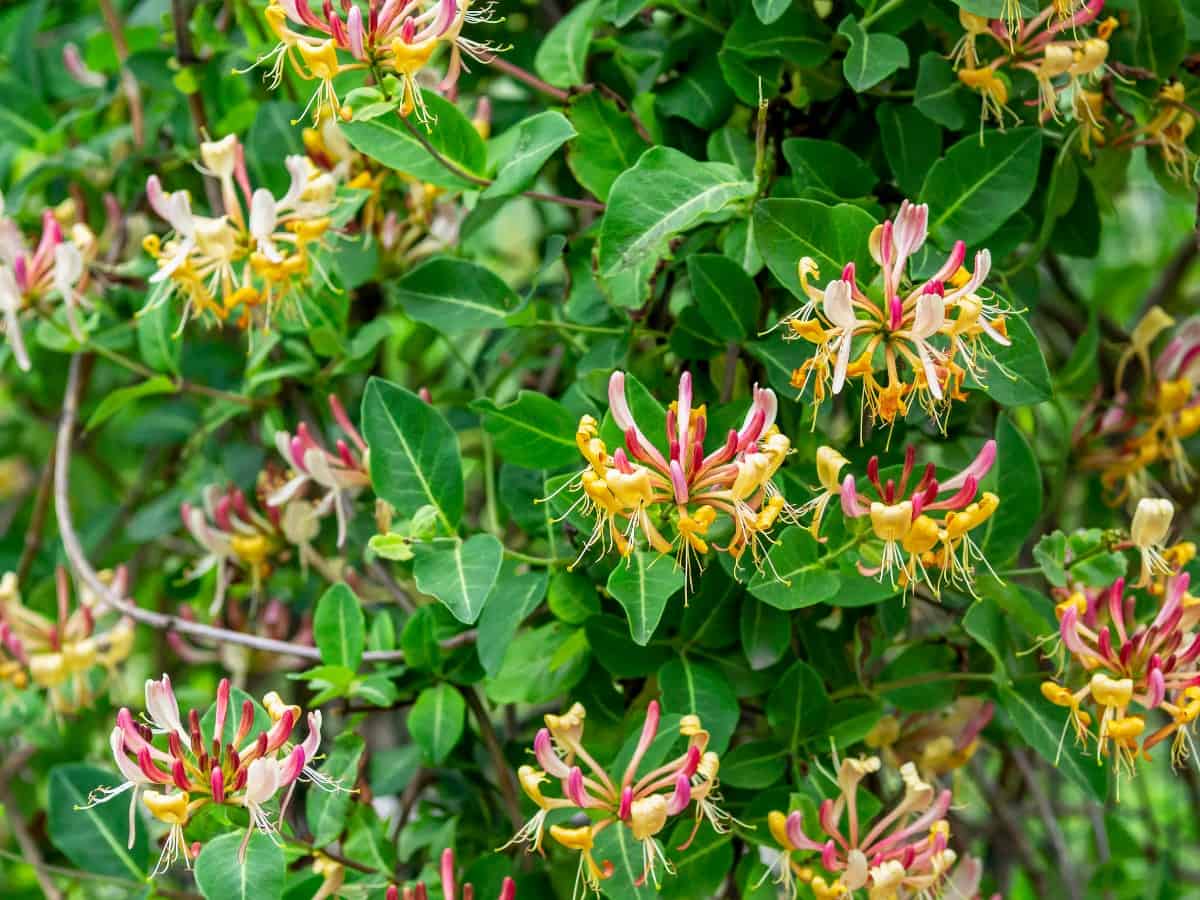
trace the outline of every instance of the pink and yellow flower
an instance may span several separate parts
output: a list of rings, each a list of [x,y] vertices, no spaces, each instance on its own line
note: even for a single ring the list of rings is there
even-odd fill
[[[906,275],[910,259],[926,243],[929,207],[903,202],[895,219],[876,227],[870,238],[870,252],[882,271],[882,298],[878,301],[859,284],[853,262],[822,290],[809,282],[820,275],[816,262],[806,257],[799,262],[800,282],[809,302],[784,320],[787,338],[814,344],[814,355],[793,372],[792,385],[801,392],[812,386],[814,403],[819,405],[829,393],[840,394],[849,380],[861,382],[863,416],[890,425],[907,414],[912,398],[943,428],[952,401],[964,399],[964,379],[968,373],[981,384],[985,375],[981,360],[991,356],[986,341],[1006,346],[1010,343],[1005,326],[1006,309],[981,291],[991,269],[991,254],[985,249],[975,255],[973,272],[965,270],[966,245],[959,240],[943,265],[931,278],[915,284]]]

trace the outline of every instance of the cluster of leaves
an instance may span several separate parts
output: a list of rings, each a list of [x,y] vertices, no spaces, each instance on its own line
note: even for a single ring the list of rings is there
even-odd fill
[[[358,71],[337,76],[349,119],[333,124],[366,181],[346,187],[320,264],[329,277],[266,329],[185,327],[174,299],[143,312],[155,268],[139,241],[162,226],[146,204],[148,175],[201,201],[215,185],[195,168],[200,141],[240,134],[252,183],[285,193],[287,154],[316,154],[297,119],[312,86],[288,72],[275,92],[242,70],[274,45],[260,0],[56,4],[27,0],[0,8],[0,175],[6,215],[30,233],[47,208],[99,235],[83,336],[54,308],[22,316],[33,367],[23,374],[4,350],[0,568],[18,572],[28,604],[51,611],[55,565],[66,562],[52,510],[53,449],[70,354],[82,360],[84,391],[68,497],[87,553],[97,565],[130,564],[130,595],[141,607],[295,643],[297,655],[139,626],[134,651],[113,679],[96,672],[98,704],[63,716],[37,691],[0,683],[0,835],[3,896],[111,897],[198,890],[204,897],[311,898],[339,868],[346,896],[381,896],[389,883],[432,878],[442,849],[454,846],[480,896],[495,896],[510,873],[521,896],[570,896],[577,860],[548,840],[546,859],[495,853],[531,811],[514,778],[543,714],[584,703],[592,754],[628,760],[647,703],[661,700],[666,736],[694,712],[709,730],[733,831],[702,829],[686,853],[687,820],[663,843],[678,872],[658,892],[671,898],[775,896],[759,850],[772,848],[768,812],[815,807],[834,787],[816,771],[831,751],[854,755],[885,715],[909,722],[973,697],[996,705],[971,764],[955,772],[954,844],[984,861],[986,885],[1013,897],[1186,897],[1195,874],[1181,848],[1195,842],[1197,777],[1150,765],[1118,806],[1107,769],[1059,744],[1067,717],[1038,691],[1052,665],[1030,648],[1057,627],[1049,586],[1105,587],[1134,561],[1112,547],[1127,512],[1107,507],[1099,479],[1076,468],[1071,433],[1146,306],[1194,309],[1194,182],[1167,170],[1153,141],[1080,149],[1078,120],[1039,122],[1033,76],[1009,98],[1023,122],[981,130],[979,100],[947,60],[962,32],[958,11],[999,18],[1007,0],[753,0],[586,0],[575,5],[500,2],[504,23],[475,27],[506,52],[463,75],[452,98],[426,84],[430,128],[398,115],[396,98]],[[797,507],[815,495],[817,446],[833,445],[861,472],[872,455],[899,465],[905,445],[955,471],[994,437],[998,462],[981,486],[1002,498],[977,540],[993,572],[978,571],[974,595],[947,588],[937,600],[862,574],[856,520],[828,515],[820,542],[797,523],[782,526],[762,568],[715,553],[690,586],[669,556],[580,553],[593,525],[572,506],[571,477],[585,466],[574,436],[581,416],[594,416],[610,449],[623,444],[605,392],[618,368],[643,431],[658,438],[681,371],[690,371],[718,435],[737,427],[756,383],[779,395],[778,427],[795,448],[778,481]],[[956,241],[992,250],[991,288],[1015,311],[982,383],[937,429],[917,408],[889,429],[862,427],[856,391],[816,401],[791,385],[810,348],[770,329],[807,300],[797,263],[809,256],[829,280],[853,262],[864,285],[872,278],[871,232],[907,198],[929,205],[929,246],[912,262],[914,277],[932,275]],[[91,790],[114,781],[106,743],[117,707],[141,708],[141,683],[166,670],[184,702],[205,709],[224,674],[256,697],[271,689],[326,716],[324,774],[357,792],[300,792],[278,844],[257,834],[239,858],[244,812],[219,809],[188,825],[202,849],[193,869],[146,882],[163,828],[140,812],[130,847],[123,802],[77,812]],[[293,465],[276,452],[275,434],[325,421],[328,394],[341,398],[369,448],[370,489],[354,497],[345,544],[326,523],[312,540],[320,565],[288,546],[252,573],[229,558],[229,597],[210,620],[217,572],[191,577],[203,552],[179,521],[209,486],[236,486],[262,506]],[[1164,84],[1198,87],[1200,10],[1191,0],[1110,0],[1120,24],[1097,82],[1124,121],[1145,125]],[[612,830],[606,897],[652,897],[637,854]],[[1195,494],[1179,491],[1177,524],[1187,535]],[[73,43],[93,84],[63,59]]]

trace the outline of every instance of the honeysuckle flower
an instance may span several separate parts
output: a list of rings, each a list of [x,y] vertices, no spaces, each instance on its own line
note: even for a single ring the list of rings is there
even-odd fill
[[[591,415],[581,417],[575,440],[588,466],[566,486],[582,494],[570,509],[580,508],[597,522],[581,550],[580,558],[596,544],[627,557],[638,547],[639,537],[660,554],[674,553],[690,584],[693,565],[701,566],[711,546],[739,560],[748,547],[756,564],[761,564],[760,538],[767,538],[779,517],[790,518],[793,514],[772,480],[790,451],[790,442],[774,425],[778,402],[772,390],[754,387],[752,403],[739,429],[730,429],[722,445],[706,454],[707,413],[704,405],[693,407],[692,375],[686,372],[680,377],[678,397],[666,414],[666,452],[653,443],[640,428],[626,400],[624,372],[615,371],[609,381],[610,414],[625,437],[625,446],[610,454]],[[733,532],[724,547],[708,539],[708,533],[720,515],[728,519]],[[661,530],[670,524],[676,534],[668,540]]]
[[[678,729],[687,742],[685,753],[639,777],[639,766],[658,733],[661,712],[657,701],[650,702],[635,753],[619,778],[614,777],[590,755],[582,742],[586,710],[577,702],[563,716],[545,715],[546,726],[535,737],[533,753],[538,766],[522,766],[518,774],[523,789],[538,811],[505,846],[524,844],[540,852],[548,813],[559,810],[585,811],[592,817],[591,823],[574,827],[555,824],[548,829],[556,842],[581,854],[574,896],[584,889],[599,890],[600,883],[615,871],[610,861],[597,861],[593,854],[595,837],[608,827],[627,827],[642,849],[643,869],[637,885],[650,881],[658,888],[660,867],[673,875],[674,870],[658,838],[669,821],[695,805],[697,829],[704,818],[720,833],[728,830],[729,816],[717,807],[719,758],[707,748],[709,736],[696,715],[684,716]],[[541,786],[557,780],[563,796],[547,798]],[[687,849],[692,837],[679,849]]]
[[[185,637],[176,629],[165,633],[166,642],[180,659],[190,664],[218,663],[235,675],[235,680],[242,680],[248,675],[270,672],[291,671],[308,667],[302,657],[259,651],[246,652],[244,648],[221,642],[210,644]],[[277,598],[270,598],[250,615],[240,604],[226,604],[221,611],[220,624],[235,631],[247,632],[274,640],[283,640],[299,646],[314,646],[312,614],[307,611],[296,620],[289,606]],[[184,604],[176,612],[179,617],[194,621],[196,616],[190,605]]]
[[[463,884],[460,892],[456,873],[455,852],[453,848],[448,847],[442,851],[439,868],[439,878],[443,900],[471,900],[475,895],[475,888],[469,883]],[[428,900],[428,889],[422,881],[412,885],[399,886],[390,884],[385,893],[385,900]],[[516,900],[516,885],[511,877],[505,876],[496,900]]]
[[[799,262],[800,282],[810,302],[785,319],[787,338],[812,342],[815,354],[793,373],[792,386],[803,392],[811,383],[815,404],[822,402],[828,389],[839,395],[848,380],[859,379],[863,389],[863,414],[889,425],[908,412],[909,399],[915,396],[928,415],[944,428],[946,413],[954,399],[963,399],[963,379],[968,372],[979,382],[985,376],[978,358],[990,355],[981,338],[1003,345],[1009,345],[1004,322],[1005,309],[979,294],[992,266],[988,250],[977,252],[972,273],[963,268],[967,247],[959,240],[943,265],[930,279],[914,285],[907,277],[908,261],[926,243],[929,207],[904,201],[894,220],[887,220],[870,234],[870,252],[882,270],[882,300],[876,300],[861,289],[852,263],[822,291],[808,280],[820,276],[816,262],[806,257]],[[875,379],[880,367],[886,372],[886,384]]]
[[[1144,498],[1139,501],[1130,526],[1130,536],[1141,557],[1140,577],[1136,587],[1145,587],[1149,585],[1152,576],[1159,574],[1170,574],[1171,568],[1162,553],[1174,514],[1174,506],[1170,500],[1159,498]]]
[[[1138,615],[1138,596],[1127,591],[1123,577],[1101,591],[1075,586],[1056,591],[1060,646],[1069,664],[1056,679],[1042,684],[1043,696],[1070,711],[1063,732],[1072,727],[1077,741],[1086,749],[1090,740],[1095,739],[1097,761],[1110,756],[1117,774],[1135,774],[1138,755],[1148,759],[1150,749],[1172,736],[1172,763],[1178,766],[1194,752],[1189,728],[1200,714],[1200,600],[1189,593],[1189,575],[1158,576],[1148,592],[1158,600],[1148,614]],[[1195,545],[1173,547],[1167,554],[1176,570],[1195,556]],[[1166,724],[1148,733],[1149,721],[1157,709],[1167,718]]]
[[[881,718],[863,740],[866,746],[880,753],[888,768],[897,768],[907,761],[915,764],[924,777],[931,779],[946,775],[966,765],[975,754],[980,733],[992,719],[994,704],[976,697],[959,697],[948,709],[922,713],[911,713],[903,716],[887,715]]]
[[[345,544],[348,520],[353,510],[353,500],[370,482],[367,445],[349,418],[335,394],[328,397],[330,409],[339,426],[354,445],[354,450],[340,437],[336,443],[336,454],[327,450],[315,439],[305,422],[299,425],[295,436],[283,431],[276,432],[275,444],[280,454],[292,469],[292,477],[268,497],[267,503],[271,508],[284,506],[301,494],[310,484],[326,493],[310,512],[315,517],[322,517],[332,509],[336,517],[339,548]]]
[[[1018,0],[1006,0],[1006,7],[1000,19],[992,21],[967,13],[959,15],[965,32],[952,55],[961,82],[981,95],[983,105],[981,115],[982,124],[991,118],[1003,129],[1007,115],[1020,122],[1020,117],[1007,107],[1010,88],[1007,72],[1022,70],[1032,75],[1038,88],[1038,99],[1027,102],[1038,107],[1038,121],[1062,121],[1065,115],[1080,121],[1081,127],[1087,127],[1080,115],[1079,95],[1103,73],[1109,50],[1108,40],[1118,23],[1114,17],[1098,23],[1094,35],[1085,30],[1097,22],[1105,0],[1055,0],[1027,22],[1021,16]],[[985,61],[979,50],[980,38],[987,37],[999,55]],[[1099,118],[1095,108],[1084,106],[1089,125],[1095,125]]]
[[[97,629],[97,620],[105,611],[90,592],[80,592],[74,609],[70,609],[70,582],[66,570],[60,567],[56,570],[57,616],[52,621],[24,605],[15,574],[7,572],[0,581],[0,680],[7,680],[19,689],[31,684],[47,690],[53,708],[59,712],[71,712],[89,704],[94,696],[89,676],[96,667],[103,667],[113,677],[117,666],[128,657],[133,647],[134,629],[132,620],[123,616],[106,629]],[[123,568],[108,579],[117,592],[124,593],[126,580]]]
[[[417,77],[441,45],[449,47],[449,61],[440,86],[443,91],[452,90],[463,68],[462,54],[486,64],[501,48],[462,35],[463,26],[493,23],[494,4],[488,3],[471,10],[470,0],[385,0],[368,4],[366,11],[354,2],[343,2],[340,12],[327,2],[317,14],[308,0],[271,0],[264,13],[279,43],[254,64],[268,67],[264,77],[272,89],[278,86],[286,62],[302,79],[318,83],[301,118],[312,108],[315,125],[329,118],[350,119],[351,111],[340,104],[332,80],[344,72],[368,70],[377,78],[390,73],[400,81],[400,113],[406,116],[415,111],[422,122],[430,126],[433,120],[425,107]]]
[[[958,856],[947,846],[951,828],[946,817],[952,798],[950,790],[939,791],[921,779],[913,763],[906,763],[899,769],[905,792],[897,803],[870,821],[860,822],[857,794],[861,779],[882,769],[879,757],[848,758],[837,763],[838,796],[821,802],[818,825],[825,840],[812,839],[804,831],[802,813],[771,812],[767,820],[772,835],[783,851],[779,858],[777,880],[794,899],[797,877],[808,884],[817,900],[851,897],[863,890],[870,900],[907,900],[939,895]],[[812,862],[826,871],[829,879],[800,864],[795,856],[812,852],[818,855]],[[845,815],[846,831],[840,826]]]
[[[944,579],[972,593],[975,561],[988,565],[981,550],[969,533],[988,520],[1000,504],[997,494],[986,492],[976,500],[979,484],[996,460],[996,441],[988,440],[972,462],[956,475],[939,482],[934,464],[928,464],[910,492],[908,487],[915,468],[915,449],[908,447],[899,480],[881,481],[878,456],[872,457],[867,466],[867,477],[878,499],[869,499],[860,494],[855,476],[847,473],[833,491],[834,481],[846,463],[828,447],[818,449],[818,468],[825,468],[822,481],[830,481],[824,492],[811,503],[814,515],[809,529],[819,540],[820,515],[831,496],[839,496],[843,517],[868,519],[875,538],[882,542],[880,566],[873,568],[858,564],[863,573],[911,590],[922,582],[938,593]],[[936,582],[929,576],[931,568],[939,572]]]
[[[1196,125],[1196,117],[1185,106],[1186,89],[1182,82],[1175,81],[1161,88],[1156,99],[1157,107],[1155,114],[1149,121],[1130,136],[1130,143],[1134,146],[1144,145],[1159,149],[1168,175],[1191,182],[1196,155],[1187,143]]]
[[[165,240],[149,234],[142,244],[159,266],[150,280],[156,287],[143,311],[153,309],[177,293],[184,301],[179,331],[194,317],[208,317],[219,325],[231,319],[243,330],[255,324],[267,329],[276,306],[302,297],[312,281],[329,282],[314,253],[332,224],[330,216],[336,206],[337,180],[332,173],[319,171],[304,155],[287,156],[284,164],[290,176],[290,186],[280,199],[264,188],[252,189],[246,169],[243,147],[234,135],[201,145],[202,171],[219,181],[223,208],[214,218],[194,215],[187,191],[166,192],[156,174],[147,180],[147,197],[152,208],[172,229]],[[286,308],[304,318],[300,302],[293,302]]]
[[[1145,497],[1155,488],[1154,467],[1160,463],[1167,465],[1175,481],[1186,487],[1193,477],[1193,468],[1183,442],[1200,431],[1200,317],[1191,317],[1178,325],[1156,356],[1152,347],[1176,322],[1158,307],[1152,307],[1133,330],[1129,344],[1118,361],[1112,396],[1106,401],[1098,399],[1087,406],[1076,427],[1072,438],[1084,468],[1101,471],[1101,482],[1113,495],[1113,503]],[[1138,377],[1130,377],[1132,362]]]
[[[52,301],[64,304],[68,324],[75,338],[82,342],[85,338],[78,316],[79,306],[91,307],[84,295],[89,279],[87,267],[96,254],[97,241],[86,225],[78,223],[71,227],[69,237],[51,209],[42,212],[42,230],[35,248],[30,250],[16,222],[5,216],[4,196],[0,193],[0,313],[3,317],[4,331],[19,367],[28,372],[31,365],[21,328],[21,317],[34,311],[50,313]]]
[[[146,682],[146,722],[138,723],[127,708],[120,709],[109,741],[115,763],[124,780],[119,786],[95,790],[82,808],[90,808],[132,790],[130,814],[130,847],[134,838],[134,818],[138,796],[156,819],[170,827],[154,875],[166,870],[181,856],[189,867],[192,853],[183,832],[191,818],[207,804],[246,808],[251,820],[241,852],[255,829],[275,839],[277,827],[266,807],[269,802],[287,788],[278,817],[281,822],[291,788],[299,777],[310,772],[320,743],[321,717],[319,711],[307,714],[308,735],[301,744],[292,740],[301,716],[299,707],[285,705],[273,694],[263,699],[273,725],[254,734],[255,706],[250,699],[243,700],[232,738],[227,740],[227,722],[233,725],[229,679],[222,679],[217,690],[212,733],[206,733],[201,726],[201,715],[195,708],[182,716],[168,675]],[[320,787],[330,787],[329,780],[315,780]]]

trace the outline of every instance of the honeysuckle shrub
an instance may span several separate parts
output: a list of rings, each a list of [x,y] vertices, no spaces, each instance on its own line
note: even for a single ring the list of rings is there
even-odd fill
[[[1192,592],[1200,384],[1196,204],[1200,7],[1189,0],[698,0],[474,3],[457,0],[109,0],[68,4],[21,0],[0,8],[0,384],[0,895],[9,898],[608,898],[1183,898],[1197,894],[1200,595]]]

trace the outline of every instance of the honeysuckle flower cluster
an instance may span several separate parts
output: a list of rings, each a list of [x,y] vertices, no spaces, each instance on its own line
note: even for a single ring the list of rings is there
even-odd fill
[[[929,207],[904,201],[895,219],[876,227],[870,237],[870,252],[882,270],[882,296],[879,300],[862,290],[852,262],[822,290],[809,282],[820,277],[818,265],[807,256],[799,262],[800,281],[809,302],[784,320],[786,338],[813,343],[815,353],[792,374],[792,385],[801,392],[811,384],[816,407],[830,391],[839,395],[848,381],[856,379],[861,382],[863,414],[889,425],[906,414],[913,398],[942,429],[952,401],[965,399],[964,380],[968,373],[981,385],[985,375],[981,360],[991,356],[987,341],[1008,347],[1004,306],[982,291],[992,263],[987,249],[976,252],[973,272],[962,268],[968,249],[958,240],[944,264],[931,278],[919,283],[911,282],[906,271],[910,260],[926,242]]]
[[[957,474],[939,482],[934,464],[928,463],[910,491],[909,487],[915,466],[915,449],[908,447],[898,483],[895,479],[881,480],[878,456],[872,456],[867,465],[867,479],[876,493],[875,500],[860,494],[854,474],[840,474],[850,462],[834,449],[823,445],[816,454],[821,492],[800,510],[801,515],[811,512],[810,531],[819,542],[822,519],[833,498],[838,498],[843,516],[850,518],[868,518],[873,535],[882,543],[879,566],[870,568],[859,561],[860,572],[908,589],[924,583],[937,593],[945,581],[972,593],[976,562],[988,565],[981,549],[969,534],[993,516],[1000,502],[996,493],[986,492],[979,496],[979,484],[994,464],[997,452],[995,440],[987,440],[973,461]]]
[[[330,395],[328,401],[332,415],[353,446],[340,437],[335,443],[336,453],[326,449],[313,437],[311,429],[303,422],[298,426],[296,436],[281,430],[275,434],[276,447],[291,470],[289,480],[267,497],[268,508],[275,509],[287,506],[311,488],[325,493],[315,505],[306,505],[303,509],[314,521],[333,511],[337,522],[337,546],[344,546],[355,497],[370,485],[369,451],[366,443],[347,415],[344,407],[335,395]]]
[[[267,328],[276,309],[285,303],[287,312],[304,317],[299,300],[316,281],[329,286],[316,254],[331,226],[331,215],[337,204],[338,181],[332,173],[319,171],[304,154],[289,155],[283,163],[291,179],[287,192],[278,199],[267,188],[252,189],[247,172],[243,146],[234,134],[218,141],[201,143],[202,173],[219,181],[222,209],[212,216],[194,215],[188,191],[166,192],[156,174],[147,180],[147,196],[152,209],[171,229],[165,240],[156,235],[147,235],[142,244],[159,266],[149,281],[157,286],[145,308],[150,310],[177,294],[184,302],[179,331],[194,317],[221,324],[231,321],[244,330],[254,325]]]
[[[463,53],[484,64],[502,49],[461,35],[464,26],[498,22],[493,16],[494,4],[487,3],[472,10],[469,0],[371,0],[365,11],[355,2],[342,2],[340,13],[331,2],[323,5],[320,14],[314,11],[309,0],[271,0],[264,14],[279,43],[255,64],[269,67],[265,79],[273,90],[282,80],[285,63],[303,80],[317,83],[301,118],[311,110],[315,124],[328,117],[350,120],[352,112],[340,102],[332,80],[342,73],[365,70],[375,77],[391,75],[399,81],[400,114],[407,116],[415,110],[422,123],[432,124],[417,78],[440,45],[450,48],[445,76],[438,85],[444,92],[453,89],[463,67]]]
[[[68,326],[76,340],[82,342],[87,340],[79,319],[79,307],[91,307],[85,296],[89,280],[88,266],[95,257],[97,246],[96,237],[85,224],[75,223],[67,235],[52,209],[43,210],[41,234],[32,250],[16,222],[5,214],[5,198],[0,193],[0,313],[3,317],[4,333],[21,371],[30,371],[31,363],[22,333],[21,319],[32,312],[51,313],[56,303],[61,303],[65,309]]]
[[[1101,471],[1101,481],[1116,503],[1147,496],[1156,484],[1155,470],[1160,464],[1166,467],[1175,481],[1186,488],[1195,474],[1183,442],[1200,431],[1200,317],[1191,317],[1180,324],[1154,357],[1151,350],[1158,338],[1176,324],[1161,308],[1153,307],[1137,325],[1118,364],[1111,398],[1097,399],[1090,403],[1074,429],[1073,442],[1084,468]],[[1140,378],[1126,378],[1131,368],[1140,370]]]
[[[441,854],[439,870],[441,893],[443,900],[459,900],[460,895],[456,873],[455,853],[453,848],[447,847]],[[428,900],[428,890],[424,882],[402,886],[390,885],[385,892],[385,900]],[[516,885],[511,877],[505,876],[496,900],[516,900]],[[476,891],[469,882],[462,886],[461,896],[463,900],[473,900]]]
[[[71,610],[71,587],[66,570],[60,567],[56,572],[57,615],[52,621],[23,604],[16,575],[9,571],[0,580],[0,678],[21,689],[31,684],[46,689],[53,709],[61,713],[76,711],[92,702],[94,689],[91,677],[97,668],[104,668],[111,678],[117,666],[129,656],[134,642],[134,622],[123,616],[106,629],[97,629],[97,618],[106,611],[91,592],[81,591],[75,608]],[[122,593],[126,590],[124,569],[109,578],[114,590]]]
[[[978,747],[980,734],[993,717],[994,703],[976,697],[960,697],[947,709],[921,713],[910,713],[900,716],[888,714],[881,718],[863,740],[866,746],[879,753],[888,768],[895,769],[907,762],[913,763],[924,778],[933,779],[947,775],[965,766],[974,755]]]
[[[1088,752],[1094,740],[1097,762],[1109,757],[1116,774],[1135,775],[1138,756],[1148,759],[1152,748],[1171,737],[1171,763],[1181,765],[1195,751],[1190,729],[1200,712],[1200,600],[1189,592],[1189,574],[1158,575],[1147,591],[1153,603],[1140,602],[1121,577],[1102,590],[1076,584],[1055,591],[1060,641],[1067,660],[1059,675],[1040,686],[1045,698],[1069,711],[1062,738],[1072,728],[1077,742]],[[1164,554],[1174,572],[1195,557],[1196,545],[1188,543],[1169,548]]]
[[[757,565],[761,559],[760,539],[768,536],[777,520],[792,513],[772,480],[790,451],[790,441],[774,426],[778,402],[772,390],[754,386],[752,403],[739,430],[730,429],[722,445],[706,454],[704,444],[708,423],[706,406],[693,407],[692,377],[687,371],[680,377],[678,399],[671,404],[666,416],[666,453],[653,443],[639,427],[626,398],[624,373],[616,370],[611,376],[608,390],[611,415],[625,437],[625,447],[616,449],[610,456],[595,419],[587,414],[580,419],[575,441],[589,466],[568,485],[583,495],[572,505],[597,521],[579,556],[598,543],[605,552],[611,547],[624,557],[638,549],[639,537],[660,554],[673,553],[691,581],[692,564],[701,565],[711,546],[739,560],[748,547]],[[706,536],[720,516],[726,517],[733,531],[723,546]],[[661,530],[669,524],[676,534],[668,540]]]
[[[908,762],[899,769],[905,792],[899,802],[869,822],[860,822],[857,794],[862,779],[881,770],[879,757],[846,758],[837,766],[838,797],[824,800],[819,808],[819,827],[824,840],[811,838],[804,831],[802,813],[771,812],[767,820],[772,836],[783,849],[778,864],[778,881],[792,897],[796,895],[796,880],[807,883],[817,900],[838,900],[864,891],[869,900],[905,900],[940,896],[958,856],[948,845],[950,827],[946,817],[952,798],[950,790],[939,791],[921,779],[914,764]],[[795,857],[810,853],[819,854],[814,861],[828,876],[818,874]]]
[[[154,818],[170,827],[154,875],[169,869],[181,856],[189,867],[193,852],[183,832],[191,818],[205,806],[213,804],[244,808],[250,817],[242,852],[255,829],[275,839],[277,824],[267,806],[278,797],[282,799],[277,821],[281,821],[297,779],[309,780],[323,788],[333,790],[339,787],[313,768],[321,738],[321,712],[307,713],[308,733],[302,743],[294,740],[301,715],[300,707],[287,705],[272,691],[262,701],[273,724],[254,734],[255,706],[248,698],[243,701],[231,740],[226,738],[226,722],[232,724],[230,704],[231,690],[228,679],[222,679],[217,689],[212,734],[204,733],[199,712],[192,708],[183,719],[168,675],[145,682],[145,722],[137,722],[128,708],[121,708],[109,739],[114,761],[124,781],[115,787],[98,789],[88,799],[85,809],[130,792],[129,847],[133,847],[136,809],[139,796]]]
[[[181,660],[191,664],[217,663],[235,675],[235,680],[241,680],[247,675],[270,672],[293,671],[309,667],[302,657],[259,651],[223,642],[212,643],[183,636],[178,630],[168,630],[164,636],[166,643]],[[271,597],[251,611],[236,603],[227,603],[220,611],[219,624],[236,631],[253,634],[273,640],[287,641],[297,646],[314,646],[312,613],[308,611],[296,618],[289,605],[276,597]],[[184,604],[175,613],[180,618],[195,621],[196,615],[191,606]]]
[[[1097,123],[1096,92],[1086,89],[1103,74],[1109,51],[1108,40],[1118,23],[1113,16],[1097,24],[1105,0],[1091,0],[1081,3],[1056,0],[1027,22],[1017,19],[990,19],[960,9],[959,18],[965,32],[953,54],[960,82],[982,95],[982,121],[993,120],[1002,128],[1009,116],[1020,122],[1020,117],[1009,109],[1010,76],[1018,70],[1032,74],[1038,87],[1038,98],[1027,102],[1038,107],[1038,121],[1078,119],[1084,128]],[[981,40],[998,55],[985,62],[981,56]],[[1097,23],[1094,35],[1084,29]]]
[[[688,741],[683,754],[639,777],[639,766],[659,731],[660,705],[651,700],[635,752],[619,779],[611,776],[589,753],[582,742],[586,709],[577,702],[563,716],[545,715],[546,726],[535,737],[533,752],[538,766],[523,765],[517,774],[524,791],[538,810],[506,846],[527,843],[529,851],[541,851],[547,818],[553,811],[570,810],[587,815],[591,821],[577,826],[554,824],[548,829],[556,842],[581,854],[574,896],[589,888],[598,892],[601,881],[613,875],[613,862],[594,858],[593,850],[596,837],[608,827],[628,828],[643,850],[643,871],[636,885],[651,881],[657,888],[660,884],[659,867],[673,875],[674,869],[658,839],[670,819],[693,807],[696,821],[692,834],[679,849],[686,850],[704,819],[719,833],[726,833],[732,820],[717,804],[719,757],[707,749],[709,735],[696,715],[683,716],[678,733]],[[564,796],[547,797],[541,786],[556,779]]]

